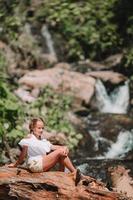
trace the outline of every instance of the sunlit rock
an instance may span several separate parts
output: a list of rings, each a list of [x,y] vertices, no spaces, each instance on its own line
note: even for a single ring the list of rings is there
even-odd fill
[[[132,200],[133,196],[133,178],[129,175],[129,171],[131,171],[126,169],[122,166],[116,166],[118,167],[113,167],[109,169],[111,175],[112,183],[113,187],[115,188],[117,192],[122,192],[120,193],[126,194],[126,196],[131,198]]]
[[[23,77],[19,79],[19,83],[27,86],[31,88],[43,88],[43,87],[48,85],[50,86],[54,89],[62,93],[73,95],[76,98],[74,99],[78,99],[82,102],[83,100],[85,103],[89,103],[94,93],[95,79],[93,78],[77,72],[73,72],[59,68],[55,68],[43,70],[35,70],[24,75]]]
[[[89,72],[85,74],[91,76],[92,76],[92,77],[100,79],[103,81],[108,81],[114,84],[118,84],[125,81],[126,80],[128,79],[123,75],[119,73],[111,71],[92,71],[94,72]]]
[[[89,199],[96,200],[120,200],[121,195],[115,192],[111,191],[108,190],[103,183],[89,176],[83,176],[77,186],[75,186],[74,175],[75,174],[60,172],[53,172],[35,173],[31,173],[26,170],[21,169],[19,168],[15,168],[1,167],[0,170],[0,192],[2,199],[10,199],[8,200],[15,198],[19,199],[38,200],[47,199],[51,200],[60,199],[64,200],[67,199],[78,200],[82,199],[91,200]],[[125,200],[127,199],[126,197]]]
[[[22,88],[19,88],[13,92],[22,100],[22,101],[30,103],[35,101],[37,99],[33,96],[32,96],[30,92],[25,90]]]

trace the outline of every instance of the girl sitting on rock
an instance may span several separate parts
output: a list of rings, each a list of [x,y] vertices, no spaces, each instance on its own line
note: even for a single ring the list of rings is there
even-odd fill
[[[32,172],[45,172],[49,170],[53,167],[58,163],[60,164],[60,171],[64,171],[65,167],[71,172],[74,173],[75,180],[75,184],[76,186],[80,179],[80,171],[74,167],[69,157],[68,156],[69,151],[67,147],[65,146],[55,145],[51,144],[48,140],[44,139],[42,139],[42,136],[44,128],[44,122],[42,118],[35,118],[33,119],[32,119],[29,125],[30,133],[28,136],[20,141],[19,144],[22,148],[22,150],[18,159],[15,163],[12,163],[7,166],[12,167],[16,167],[21,164],[24,160],[26,156],[27,157],[27,161],[26,161],[28,169]]]

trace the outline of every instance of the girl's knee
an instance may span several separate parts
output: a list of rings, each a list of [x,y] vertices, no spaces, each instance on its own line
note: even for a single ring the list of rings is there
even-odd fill
[[[57,155],[61,157],[65,156],[64,155],[64,152],[62,148],[60,148],[55,151],[57,151]]]

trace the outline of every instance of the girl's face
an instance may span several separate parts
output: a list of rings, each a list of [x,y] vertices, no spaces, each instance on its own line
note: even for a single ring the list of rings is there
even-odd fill
[[[38,138],[40,138],[43,132],[44,128],[44,123],[40,120],[41,121],[38,120],[35,125],[33,129],[34,135]]]

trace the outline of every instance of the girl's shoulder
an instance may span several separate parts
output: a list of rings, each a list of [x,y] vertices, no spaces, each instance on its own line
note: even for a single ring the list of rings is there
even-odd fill
[[[22,139],[28,139],[32,138],[32,134],[29,134],[27,135]]]
[[[32,143],[32,134],[29,134],[27,135],[22,139],[20,141],[18,144],[21,146],[30,146],[28,145]],[[30,139],[31,139],[31,140],[30,141]]]

